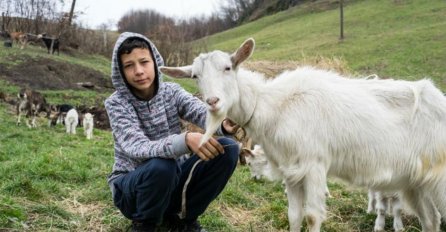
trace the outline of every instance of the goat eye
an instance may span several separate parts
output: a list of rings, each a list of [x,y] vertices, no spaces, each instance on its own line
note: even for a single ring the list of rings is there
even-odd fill
[[[231,69],[231,67],[225,67],[225,71],[230,71]]]
[[[193,79],[197,79],[199,77],[197,75],[193,75],[192,77]]]

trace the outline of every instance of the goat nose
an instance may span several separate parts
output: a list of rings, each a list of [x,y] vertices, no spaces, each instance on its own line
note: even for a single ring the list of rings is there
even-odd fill
[[[206,99],[206,103],[211,106],[212,106],[218,103],[219,99],[218,97],[213,97]]]

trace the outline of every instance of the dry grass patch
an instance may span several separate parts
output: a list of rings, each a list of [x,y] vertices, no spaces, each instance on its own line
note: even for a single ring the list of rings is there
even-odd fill
[[[320,56],[315,58],[306,58],[301,61],[266,61],[262,60],[256,61],[248,61],[242,64],[245,68],[259,72],[265,74],[265,76],[269,78],[274,77],[286,70],[293,70],[299,67],[307,65],[317,67],[323,69],[332,70],[338,72],[342,74],[349,74],[350,72],[345,61],[339,57],[328,58]]]

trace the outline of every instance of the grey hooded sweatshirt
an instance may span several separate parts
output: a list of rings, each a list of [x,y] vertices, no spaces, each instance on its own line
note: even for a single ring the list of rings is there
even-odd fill
[[[202,101],[187,92],[176,83],[162,82],[162,75],[158,68],[164,65],[163,60],[153,43],[145,37],[139,34],[125,32],[120,35],[114,47],[112,59],[112,71],[111,78],[116,91],[109,97],[105,101],[105,107],[109,117],[114,139],[114,145],[115,159],[112,173],[108,179],[109,183],[120,175],[132,171],[144,162],[151,158],[157,157],[161,158],[183,160],[179,158],[190,152],[185,142],[185,133],[181,133],[181,127],[180,118],[193,123],[204,128],[206,116],[206,107]],[[118,58],[118,49],[125,40],[132,37],[137,37],[142,39],[148,43],[152,53],[153,58],[156,64],[155,70],[156,78],[154,82],[157,86],[156,94],[149,100],[139,100],[129,89],[119,66]]]

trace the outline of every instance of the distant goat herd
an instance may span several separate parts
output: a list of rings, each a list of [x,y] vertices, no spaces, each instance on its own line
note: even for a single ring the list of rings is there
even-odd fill
[[[0,37],[4,39],[5,39],[4,46],[7,47],[12,47],[14,43],[18,45],[22,49],[26,48],[26,46],[30,43],[34,42],[35,43],[39,41],[39,40],[43,41],[44,44],[47,49],[48,54],[53,54],[57,51],[58,56],[59,54],[59,38],[52,37],[47,35],[46,33],[42,33],[37,35],[31,33],[17,32],[12,32],[10,33],[6,31],[0,31]]]
[[[92,139],[93,135],[94,121],[94,114],[88,112],[88,109],[84,109],[80,110],[69,104],[51,105],[49,104],[40,92],[26,88],[22,88],[17,95],[16,111],[17,115],[17,125],[21,125],[21,116],[26,116],[25,124],[30,128],[35,128],[37,125],[36,120],[40,113],[45,113],[45,116],[48,120],[48,126],[54,126],[58,124],[64,124],[66,129],[66,133],[71,134],[76,134],[76,129],[78,125],[83,126],[85,135],[87,139]]]

